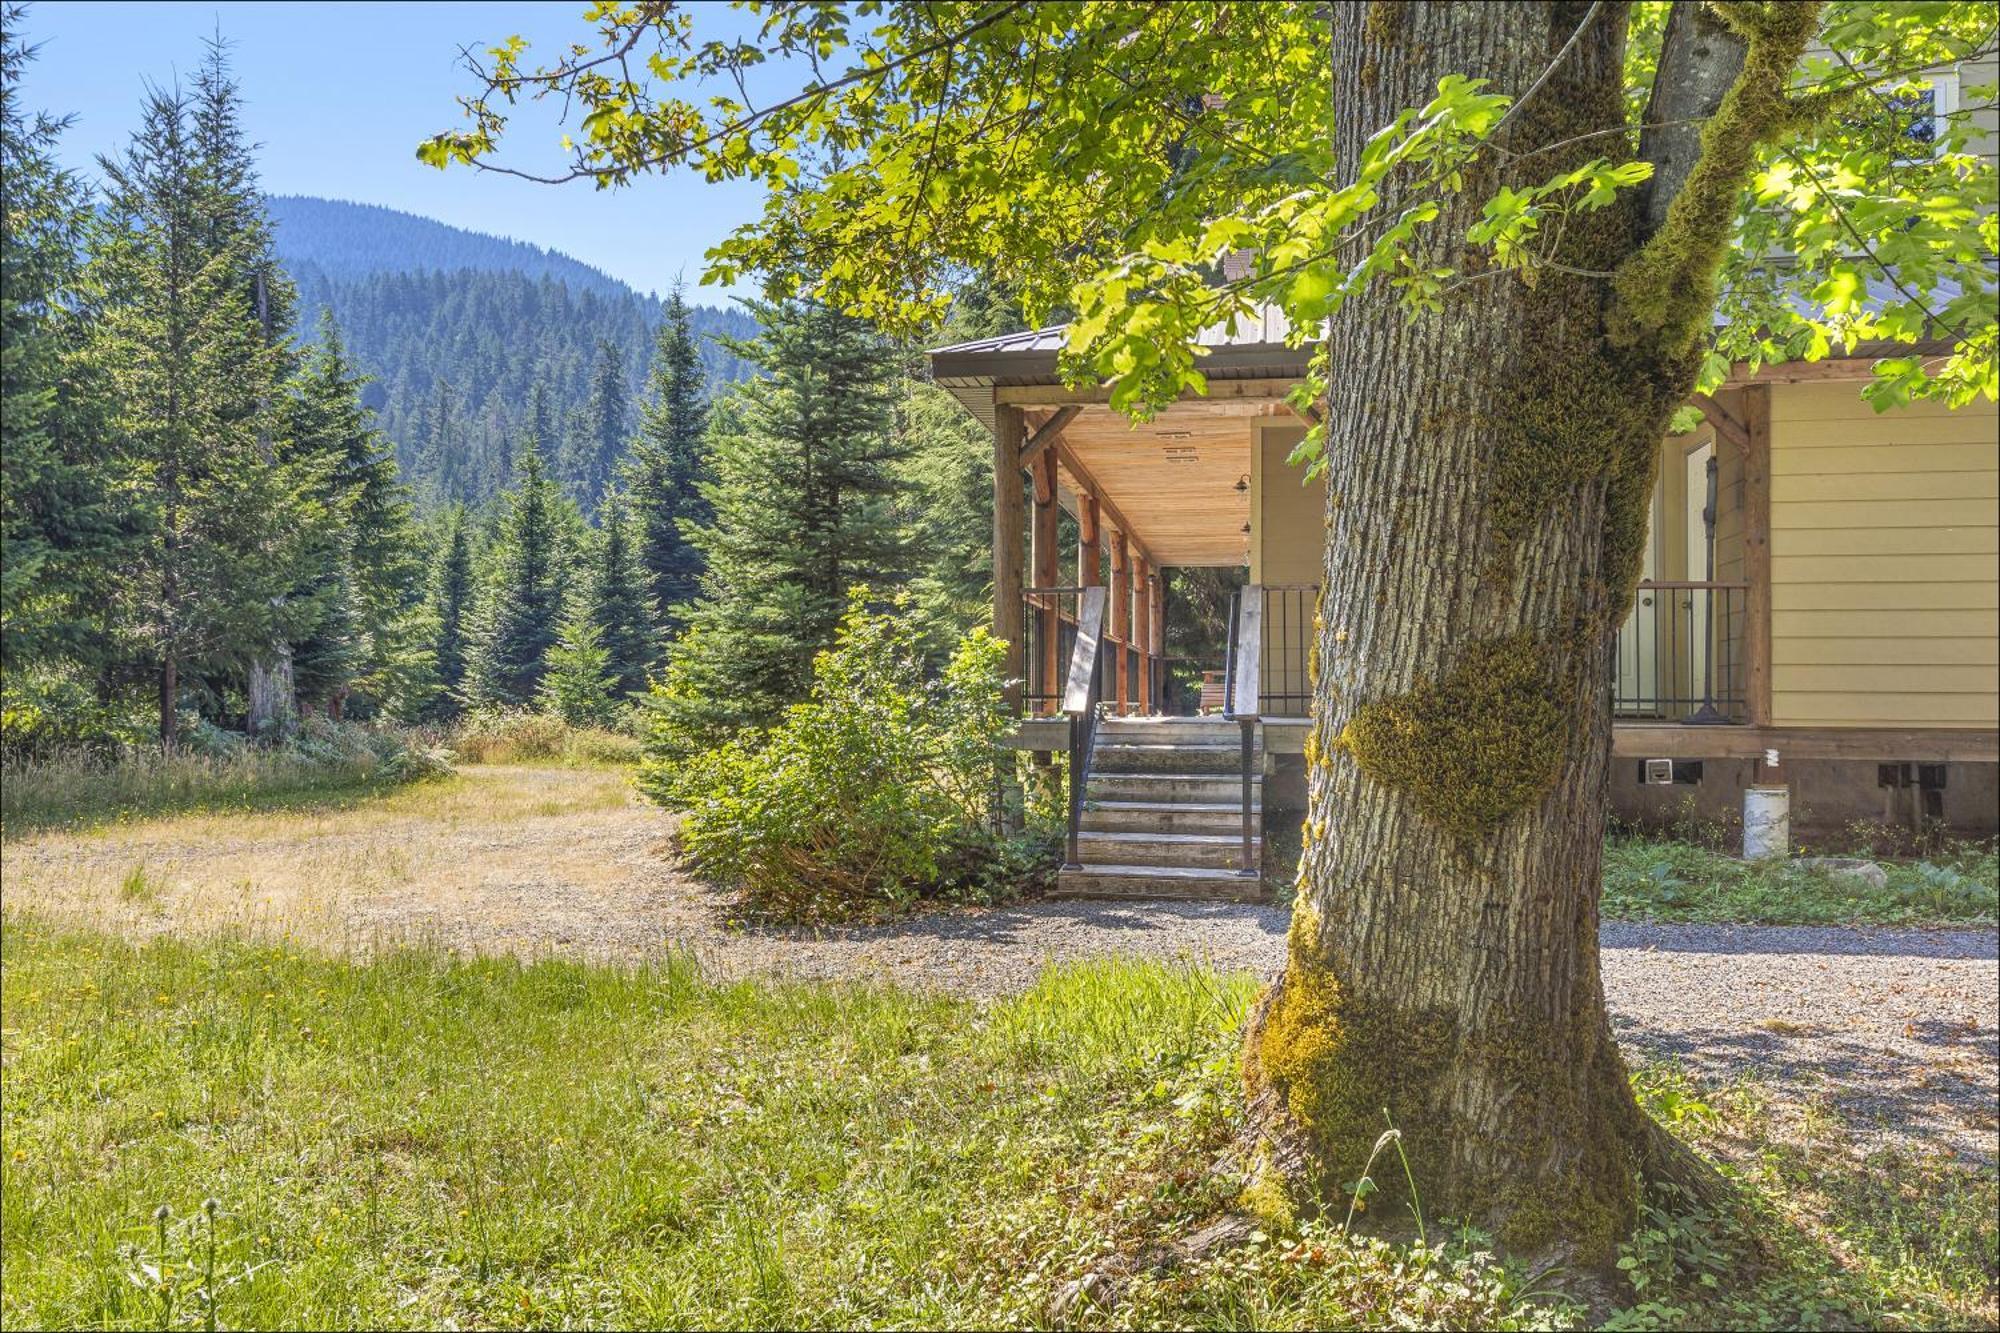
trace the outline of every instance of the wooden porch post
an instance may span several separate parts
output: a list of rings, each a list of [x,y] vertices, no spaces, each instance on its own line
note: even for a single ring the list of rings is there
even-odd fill
[[[1151,714],[1153,710],[1152,685],[1153,671],[1150,592],[1151,582],[1150,563],[1144,556],[1134,559],[1134,627],[1133,638],[1137,649],[1138,671],[1137,703],[1140,714]]]
[[[1002,403],[995,408],[994,458],[993,623],[995,637],[1006,643],[1004,699],[1011,715],[1019,716],[1022,708],[1023,645],[1023,612],[1022,591],[1024,506],[1019,470],[1019,456],[1026,429],[1022,408]]]
[[[1087,492],[1079,495],[1078,516],[1079,535],[1077,575],[1076,582],[1081,587],[1099,586],[1103,578],[1101,566],[1102,552],[1099,501],[1095,495]]]
[[[1772,609],[1770,524],[1771,518],[1771,385],[1758,383],[1744,386],[1741,401],[1746,439],[1742,468],[1744,574],[1747,584],[1745,637],[1746,681],[1749,724],[1767,728],[1772,723]],[[1768,781],[1782,776],[1759,762],[1757,780]]]
[[[1032,462],[1034,509],[1032,533],[1032,565],[1034,586],[1051,589],[1059,584],[1060,553],[1057,548],[1058,516],[1055,457],[1051,450],[1042,450]],[[1052,593],[1047,593],[1037,611],[1038,664],[1037,693],[1047,697],[1042,710],[1053,714],[1060,705],[1058,598]]]
[[[1150,606],[1151,650],[1155,666],[1150,688],[1152,693],[1151,708],[1156,713],[1162,711],[1165,678],[1164,657],[1164,571],[1154,566],[1148,592]]]
[[[1111,579],[1110,586],[1111,636],[1115,644],[1116,710],[1121,717],[1130,711],[1130,691],[1131,585],[1128,534],[1121,529],[1115,531],[1110,548]]]

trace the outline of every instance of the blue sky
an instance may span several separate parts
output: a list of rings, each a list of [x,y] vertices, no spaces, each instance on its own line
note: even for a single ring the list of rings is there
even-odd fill
[[[561,250],[645,290],[665,290],[680,271],[698,281],[704,250],[760,210],[760,190],[741,183],[709,184],[689,172],[645,178],[621,191],[598,191],[585,181],[554,188],[456,168],[443,173],[415,162],[414,147],[427,134],[460,124],[454,95],[471,90],[470,78],[456,64],[459,46],[484,47],[517,31],[546,53],[587,37],[583,1],[548,3],[110,3],[103,0],[40,0],[29,10],[25,33],[41,50],[22,81],[27,106],[77,117],[63,144],[64,160],[95,175],[95,155],[119,149],[134,123],[145,80],[166,83],[199,64],[203,38],[217,29],[229,40],[265,187],[271,193],[316,195],[384,205]],[[560,132],[553,113],[523,107],[514,120],[509,152],[514,165],[552,165]],[[714,4],[701,15],[705,35],[740,23],[734,12]],[[694,299],[721,304],[724,293],[703,288]],[[785,77],[774,65],[762,72],[767,85]]]

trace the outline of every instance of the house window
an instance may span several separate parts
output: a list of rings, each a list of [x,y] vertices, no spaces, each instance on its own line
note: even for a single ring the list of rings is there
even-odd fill
[[[1930,86],[1883,94],[1882,99],[1896,119],[1899,135],[1913,145],[1912,158],[1927,155],[1945,135],[1949,126],[1949,117],[1958,110],[1958,75],[1954,72],[1939,72],[1929,76]]]

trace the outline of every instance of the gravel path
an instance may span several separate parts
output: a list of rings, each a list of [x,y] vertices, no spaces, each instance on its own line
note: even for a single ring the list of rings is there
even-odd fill
[[[143,934],[236,922],[269,926],[351,947],[415,937],[469,952],[558,953],[634,961],[674,947],[691,951],[715,974],[871,979],[987,997],[1024,988],[1047,963],[1122,954],[1194,961],[1225,970],[1273,971],[1282,963],[1286,911],[1259,906],[1066,902],[938,913],[886,926],[806,932],[732,926],[727,900],[679,873],[665,848],[666,819],[623,795],[616,776],[529,769],[469,769],[468,782],[438,806],[269,820],[240,830],[210,819],[10,842],[3,848],[9,905],[40,906]],[[1603,934],[1603,978],[1618,1038],[1636,1058],[1672,1058],[1706,1079],[1752,1076],[1770,1086],[1774,1115],[1797,1119],[1812,1105],[1837,1111],[1845,1133],[1861,1143],[1903,1140],[1993,1160],[2000,1136],[2000,952],[1994,932],[1610,924]],[[117,887],[137,859],[156,895],[134,902]]]

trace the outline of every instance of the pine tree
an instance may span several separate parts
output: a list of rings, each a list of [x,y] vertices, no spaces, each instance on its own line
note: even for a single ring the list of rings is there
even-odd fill
[[[535,701],[547,669],[547,654],[557,642],[563,610],[565,577],[561,559],[561,518],[558,488],[547,476],[539,448],[531,439],[521,454],[519,485],[502,499],[504,507],[496,539],[490,581],[482,591],[463,689],[470,701],[481,706],[525,707]]]
[[[607,340],[600,340],[591,375],[588,398],[573,418],[565,442],[560,471],[566,489],[587,517],[595,515],[612,480],[625,444],[628,426],[628,393],[618,350]]]
[[[649,374],[649,395],[626,466],[639,533],[639,551],[659,625],[668,635],[680,632],[683,610],[699,593],[704,560],[688,535],[712,517],[700,487],[705,478],[704,439],[708,414],[700,359],[690,326],[690,314],[678,283],[667,299]]]
[[[122,573],[120,614],[137,656],[158,674],[161,741],[170,749],[176,742],[180,679],[183,670],[241,672],[308,625],[315,609],[285,597],[332,516],[309,499],[315,485],[310,466],[275,459],[271,418],[288,365],[289,351],[269,337],[263,315],[289,298],[270,255],[268,228],[255,223],[254,184],[240,173],[226,110],[236,92],[216,51],[192,100],[175,89],[154,89],[145,100],[140,128],[121,158],[102,160],[108,187],[106,226],[94,249],[90,275],[104,295],[89,351],[111,385],[121,443],[142,469],[137,502],[145,537]]]
[[[706,594],[689,613],[689,628],[669,665],[669,687],[653,696],[662,716],[655,737],[665,747],[705,744],[741,727],[767,724],[807,690],[813,655],[831,644],[853,583],[881,585],[902,579],[904,558],[893,500],[900,449],[890,414],[895,362],[892,349],[862,321],[815,304],[791,302],[757,306],[764,332],[743,351],[767,371],[718,404],[707,441],[713,477],[703,488],[714,515],[692,535],[707,564]]]
[[[615,489],[607,494],[590,591],[590,618],[599,631],[613,681],[613,692],[622,700],[645,692],[657,658],[658,638],[643,587],[643,572],[635,562],[622,495]]]
[[[462,506],[454,506],[444,517],[444,535],[431,579],[431,604],[436,630],[432,656],[439,693],[432,700],[432,711],[441,717],[456,714],[467,668],[469,623],[474,591],[471,540],[467,517]]]
[[[320,670],[311,689],[302,674],[297,684],[301,701],[322,703],[339,716],[350,693],[357,693],[369,713],[404,704],[426,689],[432,671],[422,589],[422,562],[407,495],[390,452],[360,396],[366,380],[352,366],[331,313],[322,314],[317,341],[307,350],[289,403],[288,448],[296,455],[320,459],[325,482],[318,498],[340,516],[339,541],[320,577],[320,588],[300,588],[308,596],[319,590],[343,603],[328,609],[329,621],[296,646],[298,653],[322,656],[309,638],[343,629],[353,640],[346,679],[327,679]]]
[[[614,672],[598,626],[587,612],[577,611],[564,618],[560,641],[548,651],[548,669],[538,693],[543,708],[575,726],[606,726],[614,714]]]
[[[52,154],[64,122],[26,112],[19,103],[19,81],[33,50],[20,39],[25,7],[9,4],[0,14],[0,177],[5,183],[5,226],[0,231],[0,478],[0,659],[10,680],[32,666],[62,662],[92,668],[110,654],[109,594],[129,538],[121,502],[127,479],[113,450],[102,376],[84,351],[81,265],[93,221],[90,193],[74,175],[58,168]]]

